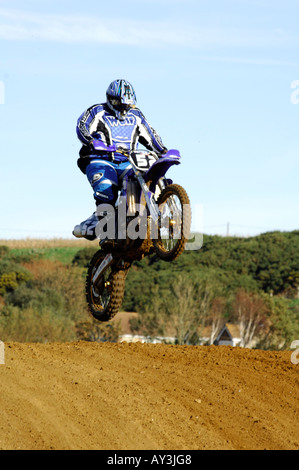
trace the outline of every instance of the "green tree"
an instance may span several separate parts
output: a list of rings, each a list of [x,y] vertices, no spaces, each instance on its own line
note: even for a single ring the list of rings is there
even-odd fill
[[[269,327],[266,335],[261,340],[258,346],[264,349],[288,349],[293,341],[299,338],[299,300],[290,300],[282,297],[272,296],[267,296],[266,299],[269,311],[268,318]]]

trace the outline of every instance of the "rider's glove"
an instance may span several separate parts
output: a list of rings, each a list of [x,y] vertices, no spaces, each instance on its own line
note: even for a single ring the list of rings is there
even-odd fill
[[[168,151],[165,147],[164,149],[160,154],[161,157],[163,158],[164,155],[167,154]]]
[[[92,139],[89,143],[89,145],[92,149],[94,146],[94,142],[95,144],[97,140],[96,139]]]
[[[128,148],[126,146],[118,145],[117,146],[116,151],[123,154],[126,153],[128,153]]]

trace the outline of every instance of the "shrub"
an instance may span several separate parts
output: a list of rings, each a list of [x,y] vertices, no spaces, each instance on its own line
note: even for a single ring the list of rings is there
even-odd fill
[[[91,259],[98,250],[100,248],[91,247],[90,247],[79,250],[73,259],[72,264],[75,265],[83,267],[88,267],[89,263],[90,263]]]
[[[0,280],[0,294],[3,295],[7,292],[12,291],[17,288],[18,284],[17,280],[17,276],[15,272],[9,272],[11,273],[6,273],[1,275]]]
[[[29,281],[32,277],[31,273],[26,269],[22,266],[14,263],[12,263],[7,260],[2,260],[0,263],[0,295],[4,295],[6,292],[10,292],[17,288],[19,284]]]
[[[42,343],[58,341],[62,342],[67,341],[72,341],[76,339],[75,325],[67,316],[57,315],[57,312],[50,308],[44,308],[38,310],[31,306],[23,309],[12,306],[8,306],[0,314],[0,336],[2,341],[31,342],[42,342]]]
[[[4,245],[0,245],[0,258],[1,258],[5,257],[8,253],[9,252],[9,248],[8,247]]]

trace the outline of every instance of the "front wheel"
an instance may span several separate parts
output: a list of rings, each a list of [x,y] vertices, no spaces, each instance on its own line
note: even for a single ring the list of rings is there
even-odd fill
[[[107,254],[100,250],[95,254],[90,263],[86,280],[86,298],[90,312],[95,319],[105,322],[113,318],[119,310],[123,300],[125,285],[126,271],[117,268],[115,263],[107,267],[95,284],[94,281],[94,275]]]
[[[184,188],[176,184],[170,184],[163,189],[157,201],[160,213],[158,232],[158,237],[152,241],[156,252],[161,259],[165,261],[172,261],[182,254],[184,250],[190,234],[191,220],[191,210],[190,201],[187,193]]]

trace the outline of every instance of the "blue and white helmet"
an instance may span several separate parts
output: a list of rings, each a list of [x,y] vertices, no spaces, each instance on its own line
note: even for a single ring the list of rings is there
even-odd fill
[[[115,114],[118,119],[125,119],[127,112],[132,108],[136,107],[136,97],[135,92],[132,85],[127,81],[123,79],[119,79],[112,82],[109,86],[106,93],[107,100],[107,104],[109,107]]]

